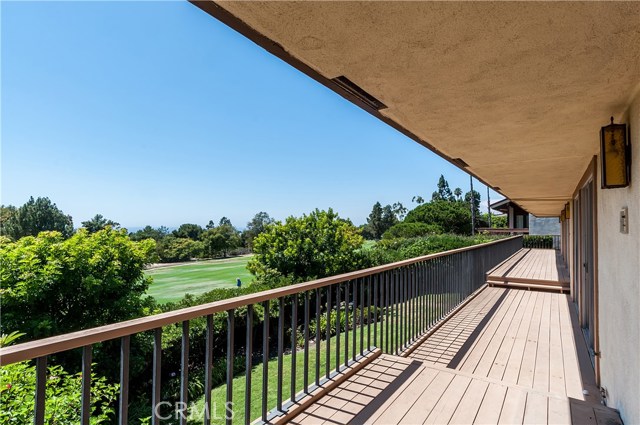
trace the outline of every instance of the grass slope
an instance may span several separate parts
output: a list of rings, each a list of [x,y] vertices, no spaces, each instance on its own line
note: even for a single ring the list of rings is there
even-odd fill
[[[198,295],[216,288],[235,287],[237,277],[242,280],[243,284],[247,284],[252,280],[252,276],[245,267],[251,256],[244,256],[226,259],[202,261],[196,263],[162,267],[145,271],[146,275],[152,277],[153,281],[147,293],[155,298],[158,302],[163,303],[180,300],[187,293]]]

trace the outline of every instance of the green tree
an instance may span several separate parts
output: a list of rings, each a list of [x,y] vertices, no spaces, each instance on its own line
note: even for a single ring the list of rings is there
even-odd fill
[[[275,220],[269,216],[269,214],[265,212],[259,212],[253,217],[251,221],[247,223],[247,227],[243,233],[244,238],[248,247],[251,248],[254,239],[259,235],[266,231],[267,227],[275,222]]]
[[[220,219],[219,224],[219,226],[229,225],[230,226],[232,225],[230,219],[229,219],[225,216],[224,216]]]
[[[414,202],[420,205],[421,204],[425,202],[424,198],[421,196],[417,195],[412,198],[412,202]]]
[[[368,232],[372,237],[374,239],[380,239],[385,230],[382,222],[383,220],[383,215],[384,211],[380,202],[377,202],[373,205],[372,210],[367,219]]]
[[[189,261],[194,258],[201,257],[204,252],[204,246],[203,242],[184,237],[177,237],[170,235],[165,238],[159,243],[158,250],[158,254],[161,261],[166,263],[177,262],[182,262]]]
[[[173,236],[180,238],[186,238],[194,240],[198,240],[204,231],[204,230],[201,226],[196,224],[187,223],[180,225],[178,229],[172,232]]]
[[[214,222],[213,220],[209,220],[208,224],[205,227],[207,230],[212,229],[216,227]]]
[[[462,199],[462,191],[458,186],[456,189],[455,187],[454,193],[453,191],[456,200],[459,201],[463,200]]]
[[[16,213],[16,207],[12,205],[0,205],[0,235],[6,235],[5,227],[5,223],[7,223],[11,217]]]
[[[396,221],[402,221],[406,215],[408,211],[408,210],[402,203],[398,202],[395,202],[391,207],[393,214],[395,215]]]
[[[432,193],[432,200],[439,201],[448,201],[453,202],[455,199],[452,193],[448,183],[446,179],[441,175],[438,182],[437,187],[437,191]]]
[[[157,242],[159,242],[170,234],[169,230],[166,226],[161,226],[157,228],[148,225],[143,228],[137,231],[129,234],[130,238],[135,241],[140,241],[146,239],[153,239]]]
[[[316,277],[324,277],[355,270],[361,266],[362,256],[360,249],[364,241],[355,227],[349,220],[342,219],[331,209],[325,211],[317,210],[298,218],[288,217],[284,223],[276,222],[254,240],[254,256],[248,264],[249,271],[258,277],[274,271],[282,275],[300,281]]]
[[[89,220],[81,222],[83,228],[84,228],[90,233],[94,233],[107,227],[110,226],[115,229],[119,228],[120,224],[111,220],[107,219],[100,214],[96,214],[94,217]]]
[[[383,209],[383,211],[380,230],[381,232],[378,238],[381,238],[383,233],[385,232],[399,221],[394,210],[392,206],[386,205]]]
[[[152,240],[137,242],[131,241],[124,230],[116,230],[109,228],[90,234],[82,228],[67,240],[58,232],[41,232],[37,237],[29,236],[14,242],[0,244],[0,271],[3,281],[0,305],[2,312],[1,333],[19,330],[34,339],[125,320],[144,315],[150,303],[143,297],[151,280],[143,274],[144,266],[154,260],[156,243]]]
[[[481,201],[481,197],[480,193],[474,190],[473,193],[473,207],[474,209],[476,222],[475,223],[475,227],[484,227],[481,222],[480,205]],[[467,192],[464,197],[464,201],[468,209],[472,201],[471,200],[472,195],[471,192]]]
[[[203,234],[202,238],[205,251],[209,257],[214,257],[221,254],[225,258],[231,250],[238,248],[241,244],[241,239],[239,233],[232,225],[229,220],[228,224],[223,224],[213,229],[209,229]]]
[[[38,197],[37,199],[31,198],[23,205],[15,210],[2,225],[2,234],[11,238],[17,240],[25,236],[34,236],[43,231],[57,231],[65,238],[70,237],[73,233],[73,224],[72,217],[63,213],[59,208],[46,197]],[[8,209],[11,207],[4,207]]]
[[[444,233],[452,233],[465,235],[471,233],[471,215],[469,205],[462,202],[452,202],[441,200],[438,200],[420,205],[408,213],[404,222],[409,223],[416,222],[429,224],[439,226]]]

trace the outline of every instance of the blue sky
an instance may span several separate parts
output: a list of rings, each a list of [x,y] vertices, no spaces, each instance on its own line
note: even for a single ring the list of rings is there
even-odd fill
[[[364,222],[374,202],[391,203],[399,201],[410,207],[413,195],[429,197],[442,173],[452,186],[468,191],[469,176],[268,53],[187,2],[1,2],[2,203],[20,205],[31,196],[47,196],[74,219],[75,226],[99,212],[131,229],[148,224],[174,226],[187,222],[203,224],[226,215],[240,228],[258,211],[265,211],[278,219],[330,206],[359,225]],[[476,181],[484,202],[487,188]]]

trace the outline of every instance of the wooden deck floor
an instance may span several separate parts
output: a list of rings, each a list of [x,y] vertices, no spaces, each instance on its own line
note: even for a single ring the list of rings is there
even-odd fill
[[[484,290],[406,357],[381,355],[292,420],[297,424],[409,424],[426,423],[443,424],[488,423],[579,424],[621,424],[617,411],[602,406],[585,345],[576,324],[576,318],[567,295],[550,292],[488,287]]]
[[[559,251],[551,249],[522,249],[492,270],[487,273],[487,283],[494,285],[524,287],[540,289],[543,288],[560,289],[561,291],[568,290],[569,286],[569,272],[565,265],[561,255]]]

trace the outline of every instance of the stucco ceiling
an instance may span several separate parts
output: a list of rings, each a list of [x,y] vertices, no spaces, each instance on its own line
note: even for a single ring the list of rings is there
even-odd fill
[[[344,75],[388,107],[379,112],[382,117],[408,130],[418,140],[448,158],[462,158],[469,166],[468,170],[532,213],[541,216],[557,215],[572,194],[591,158],[598,150],[600,126],[607,124],[610,116],[621,117],[640,82],[640,2],[282,2],[217,2],[215,7],[239,19],[233,26],[255,40],[256,34],[267,38],[293,58],[328,79]],[[212,11],[206,1],[195,3],[220,19],[220,13]]]

